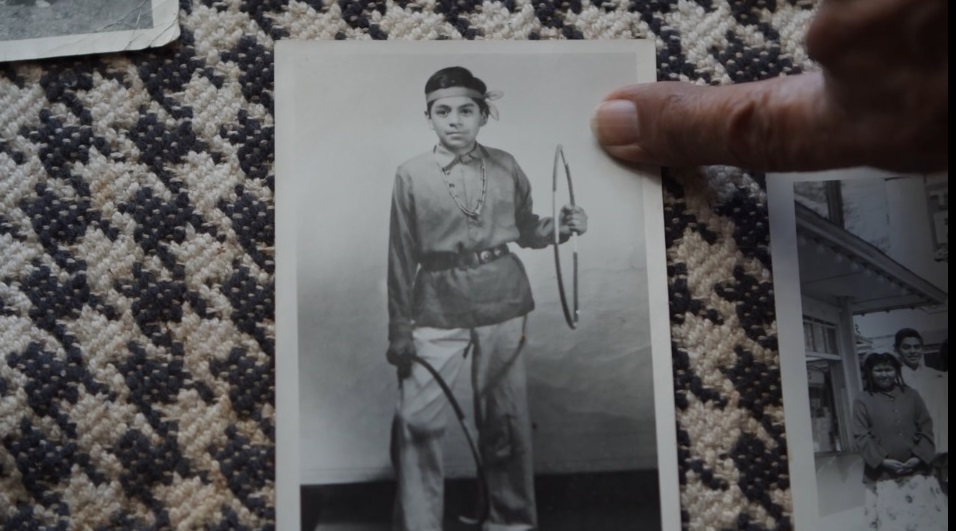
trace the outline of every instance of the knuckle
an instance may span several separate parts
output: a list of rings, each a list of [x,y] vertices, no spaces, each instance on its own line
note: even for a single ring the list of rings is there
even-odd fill
[[[727,128],[726,143],[729,163],[739,166],[762,168],[778,167],[782,154],[780,149],[779,131],[761,110],[765,107],[765,97],[742,99],[729,105],[727,115]]]

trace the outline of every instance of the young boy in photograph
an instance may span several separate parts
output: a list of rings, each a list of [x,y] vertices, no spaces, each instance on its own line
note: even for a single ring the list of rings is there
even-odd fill
[[[417,355],[434,366],[448,384],[452,386],[470,355],[476,427],[489,493],[485,530],[530,530],[536,527],[530,421],[527,402],[525,364],[523,353],[525,318],[535,307],[523,262],[508,249],[510,244],[537,250],[553,243],[554,220],[533,214],[530,182],[511,154],[476,142],[489,117],[497,119],[497,111],[489,101],[500,97],[464,67],[449,67],[434,73],[425,84],[427,122],[439,140],[432,149],[402,164],[397,170],[392,197],[388,265],[389,361],[398,368],[400,394],[392,428],[391,452],[398,485],[393,527],[397,531],[441,531],[443,511],[443,466],[441,446],[449,405],[437,381],[410,357]],[[560,242],[587,231],[587,215],[580,207],[564,207],[559,220]]]

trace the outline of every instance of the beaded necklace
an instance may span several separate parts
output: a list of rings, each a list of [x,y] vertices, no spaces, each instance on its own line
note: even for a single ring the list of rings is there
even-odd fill
[[[436,161],[442,173],[442,177],[451,196],[460,210],[467,216],[471,218],[478,218],[482,207],[485,201],[487,190],[487,182],[484,159],[479,157],[481,180],[481,194],[473,210],[466,206],[452,183],[448,180],[449,172],[446,168]]]

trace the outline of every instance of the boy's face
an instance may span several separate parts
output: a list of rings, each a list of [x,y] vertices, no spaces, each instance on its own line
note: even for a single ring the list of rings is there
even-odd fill
[[[445,147],[454,152],[461,153],[471,149],[475,142],[481,127],[486,123],[487,117],[483,116],[478,105],[470,96],[456,96],[434,100],[428,120],[431,129],[435,131],[441,142]]]

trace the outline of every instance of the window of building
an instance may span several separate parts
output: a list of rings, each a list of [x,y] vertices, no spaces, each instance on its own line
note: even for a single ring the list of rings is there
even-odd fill
[[[815,453],[828,453],[850,451],[849,430],[850,410],[844,361],[840,353],[838,326],[834,323],[804,315],[804,331],[808,378],[811,424]]]

